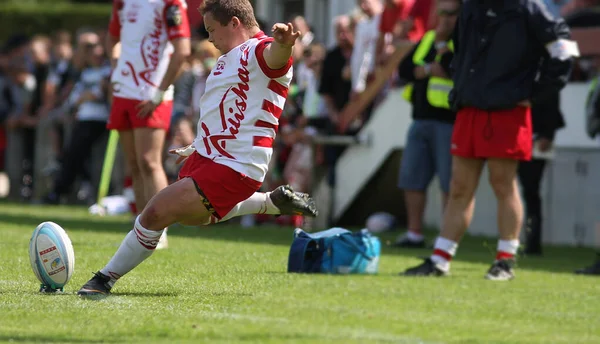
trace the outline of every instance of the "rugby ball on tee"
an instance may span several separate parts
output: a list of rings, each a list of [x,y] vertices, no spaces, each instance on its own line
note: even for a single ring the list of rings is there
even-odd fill
[[[29,253],[32,270],[42,285],[40,291],[47,292],[53,292],[62,289],[69,281],[73,273],[75,259],[73,247],[70,239],[64,229],[56,223],[50,222],[43,222],[35,229],[30,240]]]

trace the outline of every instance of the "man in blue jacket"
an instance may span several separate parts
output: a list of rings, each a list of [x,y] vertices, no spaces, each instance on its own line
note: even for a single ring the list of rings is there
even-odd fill
[[[533,138],[530,103],[541,101],[565,86],[570,74],[573,58],[579,55],[577,44],[570,40],[570,31],[562,18],[553,16],[542,1],[530,0],[501,1],[497,0],[466,0],[463,5],[454,34],[455,56],[453,62],[454,71],[453,75],[454,87],[449,97],[452,107],[458,111],[453,133],[451,151],[453,155],[450,194],[443,220],[440,236],[436,240],[433,255],[419,265],[404,272],[409,276],[442,276],[447,274],[461,238],[470,224],[474,208],[474,196],[485,162],[489,170],[489,181],[496,196],[499,238],[496,258],[485,277],[491,280],[509,280],[514,278],[513,265],[519,242],[518,238],[523,219],[523,209],[517,184],[517,168],[520,160],[531,160]]]

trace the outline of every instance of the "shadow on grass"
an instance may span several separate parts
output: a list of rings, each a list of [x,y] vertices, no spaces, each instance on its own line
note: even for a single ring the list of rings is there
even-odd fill
[[[41,223],[47,221],[55,222],[68,231],[75,230],[80,230],[106,232],[116,232],[127,233],[132,226],[126,221],[120,219],[107,217],[99,218],[100,217],[80,218],[69,218],[68,214],[63,213],[54,216],[46,214],[37,214],[32,208],[32,212],[26,215],[5,213],[0,208],[0,221],[10,223],[19,226],[25,226],[31,228],[31,233]]]
[[[56,207],[55,214],[52,207],[39,207],[46,212],[38,213],[35,206],[26,206],[32,209],[25,214],[5,211],[4,207],[0,207],[0,221],[29,227],[33,230],[38,224],[44,221],[54,221],[69,231],[115,232],[125,235],[131,228],[131,222],[125,217],[69,217],[68,208],[64,207]],[[252,243],[277,245],[289,247],[292,241],[293,233],[293,227],[283,227],[265,226],[246,229],[242,228],[234,221],[226,223],[204,227],[192,227],[175,225],[170,228],[169,235],[176,237],[198,238],[221,241]],[[536,270],[571,274],[574,269],[589,264],[594,256],[592,248],[555,247],[545,246],[543,257],[519,257],[519,269]],[[477,237],[466,235],[462,242],[455,260],[473,263],[491,264],[495,256],[496,239]],[[431,254],[431,249],[404,249],[391,246],[398,232],[386,232],[378,235],[382,243],[382,254],[391,258],[395,256],[411,258],[425,257]],[[431,232],[426,235],[430,238],[435,238],[436,232]],[[51,211],[50,216],[47,209]]]
[[[112,297],[116,296],[117,297],[168,297],[175,297],[179,296],[179,293],[175,292],[128,292],[120,293],[116,292],[118,293],[110,293],[111,298]]]
[[[214,240],[219,240],[278,245],[289,247],[292,241],[293,227],[259,227],[248,229],[243,229],[229,225],[218,225],[204,228],[192,228],[184,227],[174,228],[169,234]],[[544,256],[520,256],[518,260],[518,268],[523,269],[572,274],[575,269],[589,264],[594,257],[593,249],[584,248],[549,246],[544,246]],[[472,263],[478,263],[486,265],[491,264],[495,258],[496,252],[496,239],[466,235],[462,242],[455,260]],[[382,255],[389,259],[394,257],[415,258],[428,257],[431,253],[432,249],[414,249],[398,248],[391,245],[394,241],[399,231],[378,234],[382,243]],[[433,239],[437,233],[429,232],[427,236]],[[483,274],[488,266],[484,266],[482,272]]]
[[[121,341],[102,339],[86,339],[71,337],[49,336],[24,335],[10,336],[0,335],[0,342],[13,342],[18,343],[22,342],[31,343],[82,343],[118,343]]]

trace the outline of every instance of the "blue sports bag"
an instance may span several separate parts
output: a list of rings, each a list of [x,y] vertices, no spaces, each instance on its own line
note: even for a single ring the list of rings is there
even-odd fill
[[[315,233],[308,233],[299,228],[295,230],[288,260],[288,272],[307,273],[357,274],[377,274],[381,247],[380,241],[377,237],[373,236],[365,229],[354,233],[345,229],[338,227]]]

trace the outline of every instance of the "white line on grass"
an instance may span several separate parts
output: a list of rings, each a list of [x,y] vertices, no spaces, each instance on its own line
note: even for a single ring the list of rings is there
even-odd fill
[[[425,341],[421,339],[412,337],[392,335],[392,334],[376,332],[362,328],[350,328],[344,327],[322,328],[318,328],[320,333],[315,335],[325,339],[334,340],[341,340],[345,339],[379,341],[398,343],[423,344],[443,344],[440,342]],[[243,314],[208,311],[200,311],[200,314],[210,318],[240,320],[247,320],[251,322],[282,323],[291,323],[291,321],[285,318],[273,317],[266,317]]]

